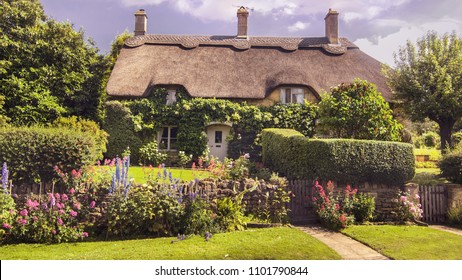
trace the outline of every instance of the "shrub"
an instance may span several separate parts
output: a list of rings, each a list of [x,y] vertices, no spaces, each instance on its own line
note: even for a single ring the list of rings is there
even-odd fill
[[[440,137],[436,132],[430,131],[425,133],[420,137],[422,137],[424,145],[427,147],[432,147],[430,148],[437,147],[438,147],[440,143]]]
[[[266,129],[262,131],[263,163],[268,167],[286,176],[290,179],[316,179],[325,180],[329,179],[342,182],[356,184],[365,182],[396,185],[400,185],[413,177],[415,170],[414,165],[415,161],[412,144],[379,141],[344,139],[309,139],[304,137],[299,133],[292,130]]]
[[[108,135],[105,131],[101,130],[99,126],[96,122],[89,120],[78,118],[75,116],[70,117],[61,117],[56,120],[53,124],[54,127],[58,127],[67,128],[76,131],[87,132],[94,136],[96,143],[96,150],[94,162],[103,158],[103,154],[107,151],[106,147],[108,140]]]
[[[190,194],[189,199],[186,205],[184,213],[184,218],[182,224],[183,229],[181,230],[186,234],[196,234],[203,235],[207,233],[215,233],[219,231],[218,227],[215,222],[216,214],[212,211],[210,203],[207,201],[196,196],[196,194]]]
[[[160,164],[165,163],[166,160],[168,155],[164,153],[159,152],[158,147],[157,141],[153,141],[146,144],[140,147],[139,152],[139,162],[144,165],[152,165],[156,166]]]
[[[327,184],[326,188],[324,188],[316,182],[313,188],[313,197],[311,198],[314,203],[316,213],[320,220],[323,225],[330,229],[335,230],[339,230],[345,228],[349,225],[353,223],[354,217],[345,213],[345,212],[340,203],[338,196],[335,196],[334,191],[334,185],[330,180]]]
[[[461,184],[462,182],[462,149],[456,149],[444,155],[442,160],[438,164],[439,169],[440,167],[442,177],[444,177],[451,182]]]
[[[217,223],[222,231],[227,231],[244,230],[247,224],[248,218],[245,217],[244,212],[245,208],[241,200],[228,197],[224,197],[226,198],[218,199],[217,204]]]
[[[8,194],[2,189],[0,189],[0,244],[4,237],[4,236],[10,232],[15,219],[16,214],[15,207],[15,203],[13,199],[10,194]]]
[[[9,177],[18,185],[25,183],[33,183],[37,181],[50,182],[56,175],[53,167],[57,166],[66,173],[70,173],[74,169],[85,168],[94,163],[93,161],[96,157],[97,151],[95,138],[87,132],[83,132],[62,128],[53,128],[26,127],[20,128],[0,129],[0,162],[7,162],[10,170]]]
[[[462,131],[458,131],[458,132],[453,133],[452,138],[452,142],[454,146],[456,146],[460,143],[462,142]]]
[[[346,197],[344,202],[344,208],[345,212],[350,213],[354,216],[355,222],[359,223],[363,223],[372,220],[375,208],[375,199],[374,197],[364,193],[358,193],[360,194],[355,194],[351,196]]]
[[[133,116],[129,108],[118,101],[110,101],[106,103],[106,118],[103,127],[104,130],[109,134],[107,147],[107,151],[105,155],[106,158],[115,158],[118,156],[122,156],[125,151],[129,146],[132,152],[131,155],[132,162],[138,163],[139,157],[139,149],[142,145],[142,140],[137,134]]]
[[[377,140],[394,141],[401,141],[401,135],[402,125],[394,119],[392,112],[388,104],[377,90],[376,86],[369,82],[357,79],[352,84],[342,84],[336,87],[332,88],[330,93],[324,96],[319,104],[319,124],[318,128],[328,134],[338,138],[347,138]]]
[[[448,223],[452,225],[462,225],[462,204],[460,203],[455,206],[451,207],[448,211]]]
[[[421,209],[420,198],[419,194],[412,195],[408,192],[399,192],[396,197],[392,200],[393,208],[391,213],[393,216],[395,221],[402,223],[410,221],[412,222],[421,219],[422,217],[423,210]]]

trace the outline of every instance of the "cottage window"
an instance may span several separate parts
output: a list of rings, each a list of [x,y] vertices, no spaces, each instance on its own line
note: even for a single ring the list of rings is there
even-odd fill
[[[176,90],[168,90],[167,93],[166,101],[166,105],[168,105],[168,106],[172,105],[177,102],[176,97]]]
[[[291,87],[289,88],[281,88],[281,103],[285,104],[292,103],[298,103],[303,104],[304,102],[305,96],[303,88]]]
[[[164,150],[177,150],[177,139],[178,127],[173,127],[169,126],[167,127],[163,127],[159,134],[159,149]]]

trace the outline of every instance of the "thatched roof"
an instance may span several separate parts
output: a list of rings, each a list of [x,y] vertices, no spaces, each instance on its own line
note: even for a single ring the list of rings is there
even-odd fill
[[[368,80],[376,85],[387,101],[391,101],[391,93],[381,72],[381,63],[363,52],[356,46],[344,38],[340,39],[340,45],[330,45],[325,37],[314,38],[251,37],[247,39],[238,39],[232,36],[193,36],[171,35],[144,35],[131,38],[126,41],[113,70],[107,86],[107,91],[110,96],[127,97],[140,97],[148,95],[152,87],[174,85],[183,86],[192,97],[205,97],[251,99],[263,99],[276,87],[282,85],[307,85],[320,94],[339,84],[352,82],[356,78]]]

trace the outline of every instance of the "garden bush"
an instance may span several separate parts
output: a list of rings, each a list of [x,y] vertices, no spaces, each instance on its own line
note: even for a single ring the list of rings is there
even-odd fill
[[[186,203],[182,225],[183,229],[181,231],[185,234],[194,234],[203,235],[207,233],[215,233],[220,231],[216,222],[216,214],[211,208],[211,203],[199,197],[194,193],[190,195],[188,200]]]
[[[157,141],[153,141],[146,144],[140,147],[139,152],[139,161],[142,165],[146,166],[150,165],[157,166],[160,164],[165,163],[166,160],[168,155],[159,151]]]
[[[443,177],[452,182],[458,184],[462,184],[462,148],[458,148],[444,155],[443,156],[442,160],[438,162],[438,167],[440,168],[442,177]]]
[[[409,191],[404,192],[400,191],[402,192],[397,193],[396,197],[392,201],[392,205],[393,209],[391,213],[395,221],[401,223],[410,222],[414,222],[422,218],[423,212],[422,207],[420,203],[420,198],[419,194],[411,195]]]
[[[360,194],[355,194],[351,196],[347,196],[343,202],[344,204],[344,208],[345,212],[352,214],[356,223],[361,223],[367,222],[373,220],[373,216],[375,208],[375,199],[374,197],[364,193],[358,193]]]
[[[448,209],[448,223],[452,225],[462,225],[462,203],[458,203],[458,204]]]
[[[290,179],[331,180],[352,184],[356,184],[365,182],[394,185],[401,185],[406,181],[412,179],[415,171],[414,167],[415,163],[412,145],[406,143],[364,140],[342,139],[309,139],[294,130],[266,129],[262,131],[263,163],[268,167],[286,176]]]
[[[6,162],[10,170],[9,178],[18,186],[24,183],[45,182],[49,182],[57,176],[54,167],[57,166],[66,173],[70,173],[74,169],[79,169],[87,167],[95,163],[93,159],[97,158],[98,150],[95,138],[90,133],[63,128],[54,128],[25,127],[21,128],[0,128],[0,162]]]

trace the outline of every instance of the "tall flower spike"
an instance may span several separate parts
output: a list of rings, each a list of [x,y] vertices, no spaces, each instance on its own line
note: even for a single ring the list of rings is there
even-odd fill
[[[2,187],[6,193],[8,186],[8,177],[9,171],[8,171],[6,162],[4,162],[2,168]]]

